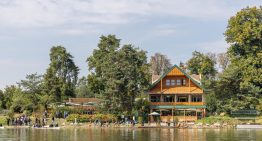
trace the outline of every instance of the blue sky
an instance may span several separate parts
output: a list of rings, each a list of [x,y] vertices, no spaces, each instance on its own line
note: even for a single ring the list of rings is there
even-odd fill
[[[169,57],[174,64],[181,61],[185,62],[191,55],[192,51],[196,50],[204,52],[225,52],[228,46],[224,40],[223,32],[225,31],[228,19],[238,11],[248,6],[257,6],[262,5],[261,0],[0,0],[0,7],[0,89],[2,89],[7,85],[14,84],[20,80],[25,78],[26,74],[38,73],[43,74],[48,66],[49,62],[49,51],[52,46],[61,45],[65,47],[75,58],[75,62],[80,68],[80,76],[86,76],[88,73],[87,63],[85,61],[97,44],[101,35],[114,34],[122,40],[122,44],[131,43],[140,48],[148,52],[148,57],[157,52],[163,53]]]

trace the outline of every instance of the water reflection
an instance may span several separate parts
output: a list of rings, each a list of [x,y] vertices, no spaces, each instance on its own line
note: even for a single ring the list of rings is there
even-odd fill
[[[258,140],[262,140],[262,130],[247,130],[225,129],[132,129],[118,128],[114,129],[102,128],[88,128],[86,129],[63,129],[59,130],[31,129],[4,129],[0,130],[0,141],[133,141],[194,141],[246,141],[248,140],[253,141]]]

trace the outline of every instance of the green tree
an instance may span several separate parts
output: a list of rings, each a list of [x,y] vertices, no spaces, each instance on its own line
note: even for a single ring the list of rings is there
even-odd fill
[[[3,104],[4,102],[3,107],[5,109],[10,109],[10,108],[12,105],[12,101],[14,93],[17,91],[17,87],[13,85],[5,87],[4,91],[4,95]]]
[[[86,77],[83,77],[79,79],[76,87],[76,97],[82,98],[84,97],[88,98],[95,97],[94,93],[91,91],[88,85],[88,81]]]
[[[195,51],[192,54],[192,58],[188,60],[186,64],[187,64],[187,68],[190,72],[192,74],[200,74],[204,77],[208,79],[214,77],[216,73],[215,65],[216,63],[214,58],[210,57],[210,55],[206,55],[202,53]]]
[[[234,16],[230,18],[225,34],[226,40],[230,45],[227,53],[229,54],[230,64],[225,70],[223,74],[219,78],[219,80],[217,84],[216,95],[220,100],[220,106],[221,111],[229,112],[233,110],[248,109],[256,107],[259,103],[259,99],[261,98],[262,90],[262,50],[262,11],[261,7],[258,8],[255,7],[251,8],[247,8],[243,9]]]
[[[1,89],[0,92],[0,109],[4,108],[5,103],[4,102],[4,93]]]
[[[143,51],[133,47],[132,45],[125,45],[120,49],[120,39],[118,39],[113,35],[109,35],[107,36],[101,36],[98,48],[93,51],[93,55],[87,59],[89,67],[89,69],[92,73],[88,77],[88,84],[93,92],[100,95],[103,100],[101,107],[102,111],[116,113],[125,111],[130,113],[134,105],[134,101],[136,96],[140,94],[144,91],[148,84],[148,75],[149,67],[146,61],[146,53]]]
[[[50,59],[51,63],[50,63],[46,73],[44,76],[44,93],[51,96],[54,101],[60,101],[68,98],[69,97],[75,97],[75,86],[77,83],[79,69],[75,64],[73,60],[73,56],[69,53],[68,53],[64,47],[60,46],[56,46],[51,48],[50,55]]]
[[[27,75],[25,80],[21,80],[18,84],[19,86],[23,91],[23,92],[29,100],[28,99],[28,103],[30,101],[32,105],[33,111],[34,111],[38,108],[39,104],[39,99],[42,93],[43,82],[43,78],[42,75],[39,75],[36,73],[28,75]]]

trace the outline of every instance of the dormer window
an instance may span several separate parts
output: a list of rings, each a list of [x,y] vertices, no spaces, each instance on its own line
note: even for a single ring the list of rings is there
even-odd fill
[[[166,86],[170,86],[171,84],[171,82],[168,78],[166,81]]]

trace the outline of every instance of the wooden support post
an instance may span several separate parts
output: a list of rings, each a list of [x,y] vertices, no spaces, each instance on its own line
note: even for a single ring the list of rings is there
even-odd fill
[[[191,93],[191,82],[189,78],[189,93]]]
[[[174,124],[174,115],[173,112],[174,114],[174,109],[172,107],[172,121]]]
[[[204,119],[206,115],[206,111],[204,107],[203,117]]]
[[[149,117],[149,125],[151,123],[153,119],[152,115],[150,116]],[[150,113],[154,112],[153,111],[153,109],[150,109]]]
[[[161,81],[161,92],[159,93],[162,93],[163,84],[162,83],[162,78]]]
[[[186,118],[185,109],[184,110],[184,122],[186,122]]]
[[[196,117],[196,121],[198,119],[197,116],[197,108],[195,112],[196,116],[195,114]]]
[[[189,94],[188,97],[189,105],[191,105],[191,94]]]
[[[161,120],[162,114],[162,110],[160,108],[160,127],[161,125]]]
[[[204,94],[202,94],[202,105],[204,105],[204,100],[205,102],[204,95]]]

